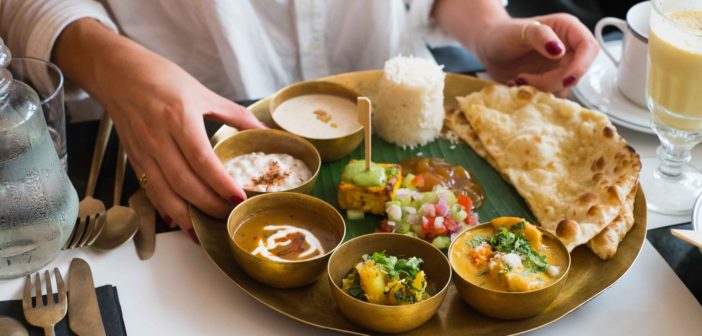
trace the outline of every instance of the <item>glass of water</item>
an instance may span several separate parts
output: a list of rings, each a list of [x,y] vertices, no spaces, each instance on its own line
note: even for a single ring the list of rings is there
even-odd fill
[[[10,71],[14,79],[23,82],[33,88],[38,94],[43,112],[50,135],[64,170],[68,169],[67,168],[66,117],[64,107],[64,79],[61,71],[55,64],[36,58],[29,58],[15,57],[11,61],[7,69]]]
[[[654,159],[643,160],[643,170],[641,174],[642,185],[645,191],[649,209],[661,213],[675,215],[690,215],[695,200],[702,190],[702,173],[690,165],[691,149],[702,140],[702,0],[653,0],[650,22],[647,82],[647,104],[651,114],[653,128],[661,141],[657,153],[658,160]]]

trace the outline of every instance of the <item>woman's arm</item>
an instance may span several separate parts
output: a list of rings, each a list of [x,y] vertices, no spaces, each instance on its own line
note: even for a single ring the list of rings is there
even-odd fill
[[[496,80],[518,85],[528,84],[564,96],[577,81],[587,70],[599,51],[598,44],[587,28],[574,16],[566,14],[556,14],[526,19],[515,19],[510,17],[498,0],[437,0],[433,9],[433,15],[443,28],[477,56]]]
[[[147,194],[165,220],[186,229],[192,229],[187,204],[192,203],[211,215],[225,217],[233,206],[246,198],[245,193],[227,173],[211,149],[204,127],[203,116],[241,128],[258,128],[265,127],[246,109],[210,91],[173,62],[152,52],[127,38],[114,33],[95,20],[83,19],[73,23],[62,32],[53,49],[52,58],[63,70],[67,78],[86,90],[107,110],[113,120],[121,142],[137,175],[146,174],[148,181],[145,188]]]

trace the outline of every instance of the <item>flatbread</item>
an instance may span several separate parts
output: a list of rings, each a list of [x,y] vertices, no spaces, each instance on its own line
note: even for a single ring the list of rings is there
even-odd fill
[[[628,232],[633,227],[635,220],[633,214],[633,207],[637,190],[636,186],[627,197],[626,201],[618,216],[597,235],[590,240],[587,245],[597,256],[604,260],[608,260],[615,255],[620,243]]]
[[[585,109],[573,102],[558,98],[530,87],[509,88],[502,86],[488,86],[481,91],[457,100],[468,123],[450,113],[446,125],[458,134],[507,179],[524,198],[542,227],[558,236],[570,250],[589,241],[607,228],[606,233],[589,246],[601,257],[612,254],[612,240],[618,244],[621,239],[614,239],[629,230],[634,220],[626,221],[631,211],[629,196],[636,187],[640,168],[639,156],[616,132],[614,127],[603,114]]]

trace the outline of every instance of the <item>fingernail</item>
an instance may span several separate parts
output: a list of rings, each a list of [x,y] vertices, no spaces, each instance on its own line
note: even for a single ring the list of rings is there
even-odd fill
[[[166,225],[171,228],[173,227],[173,223],[171,218],[169,217],[171,216],[166,215],[163,219]]]
[[[190,237],[196,244],[200,244],[200,243],[194,230],[194,228],[190,227],[192,228],[187,229],[187,232]]]
[[[517,77],[514,81],[516,85],[522,86],[523,85],[528,85],[528,83],[525,79],[521,77]]]
[[[234,195],[229,198],[230,203],[234,205],[238,205],[239,203],[243,202],[244,199],[239,196],[235,195]]]
[[[514,87],[515,85],[515,84],[514,80],[510,80],[506,82],[506,85],[509,87]]]
[[[550,41],[545,44],[545,48],[548,53],[554,56],[560,55],[563,51],[563,50],[559,43],[555,41]]]
[[[572,76],[572,75],[563,80],[563,86],[566,87],[573,85],[576,81],[577,80],[576,76]]]

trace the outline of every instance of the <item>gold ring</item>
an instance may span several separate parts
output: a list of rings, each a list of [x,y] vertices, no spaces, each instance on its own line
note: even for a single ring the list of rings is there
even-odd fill
[[[147,182],[148,184],[148,179],[145,173],[144,174],[143,172],[139,178],[139,183],[141,187],[142,188],[146,188]]]
[[[537,27],[543,25],[538,21],[531,21],[530,23],[524,24],[521,30],[521,38],[524,43],[528,45],[529,43],[529,41],[527,39],[526,34],[529,28],[533,26],[533,27]]]

